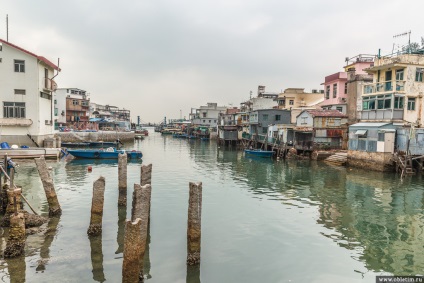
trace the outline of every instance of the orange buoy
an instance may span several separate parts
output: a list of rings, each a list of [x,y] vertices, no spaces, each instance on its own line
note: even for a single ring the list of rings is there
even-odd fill
[[[91,172],[92,170],[92,166],[88,166],[88,172]]]

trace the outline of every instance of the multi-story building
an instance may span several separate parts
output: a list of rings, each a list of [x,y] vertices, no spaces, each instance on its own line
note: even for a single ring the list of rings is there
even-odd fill
[[[375,57],[371,55],[360,54],[351,58],[346,58],[346,65],[343,72],[339,72],[325,77],[325,82],[323,83],[325,96],[324,95],[324,100],[320,105],[323,109],[336,110],[349,115],[351,122],[356,119],[356,113],[358,90],[362,90],[362,88],[357,86],[365,82],[369,82],[370,76],[363,70],[372,66]]]
[[[373,82],[363,84],[362,94],[358,99],[358,114],[360,122],[349,126],[349,139],[348,162],[352,165],[378,170],[388,170],[392,168],[393,162],[393,153],[397,151],[409,154],[408,146],[422,148],[424,138],[422,124],[424,116],[423,109],[423,103],[424,83],[423,79],[424,67],[424,57],[423,53],[415,54],[406,52],[391,56],[379,56],[375,59],[374,66],[364,70],[373,76]],[[419,150],[414,154],[423,154]]]
[[[2,141],[19,144],[28,144],[32,143],[31,139],[38,144],[41,144],[44,139],[53,137],[54,131],[53,91],[58,87],[54,80],[60,70],[58,66],[54,64],[43,56],[39,56],[25,49],[4,40],[0,39],[0,90],[3,109],[0,124],[2,128]]]
[[[279,109],[284,109],[291,110],[291,123],[296,123],[296,116],[300,114],[304,110],[311,109],[315,109],[319,108],[318,104],[324,100],[324,95],[323,91],[314,90],[310,93],[305,92],[303,88],[286,88],[283,93],[280,93],[276,99]]]
[[[199,106],[201,107],[197,109],[196,108],[194,113],[190,113],[190,120],[192,121],[192,125],[195,126],[205,126],[210,127],[215,129],[218,124],[218,118],[220,113],[225,113],[228,107],[224,106],[218,106],[217,103],[207,103],[207,105],[205,106]]]
[[[89,121],[90,109],[90,100],[88,96],[86,91],[76,88],[60,88],[55,91],[55,115],[57,120],[56,123],[60,125],[64,125],[65,124],[69,126],[74,125],[78,127],[83,126]]]
[[[373,83],[364,84],[363,92],[359,100],[362,100],[360,115],[360,120],[363,122],[369,121],[376,122],[395,122],[412,124],[421,128],[424,115],[423,110],[423,103],[424,83],[423,79],[424,67],[424,55],[418,54],[402,54],[394,57],[380,57],[375,59],[374,66],[365,70],[373,76]]]

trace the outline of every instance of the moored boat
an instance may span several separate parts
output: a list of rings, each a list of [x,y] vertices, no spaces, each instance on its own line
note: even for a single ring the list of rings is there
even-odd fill
[[[127,154],[128,159],[141,159],[142,155],[141,151],[131,150],[133,151],[122,150],[118,150],[115,148],[110,148],[112,147],[105,149],[99,148],[101,149],[83,149],[67,150],[67,152],[76,158],[91,159],[118,159],[118,155],[121,154]]]
[[[273,151],[267,151],[259,149],[245,149],[245,154],[248,154],[253,156],[264,157],[271,157],[276,153]]]

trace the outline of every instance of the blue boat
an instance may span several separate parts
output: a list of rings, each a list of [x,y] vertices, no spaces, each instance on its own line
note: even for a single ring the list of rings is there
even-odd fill
[[[253,156],[262,157],[271,157],[276,153],[273,151],[267,151],[259,149],[245,149],[245,154],[248,154]]]
[[[70,154],[76,158],[91,159],[118,159],[118,155],[121,154],[127,154],[128,159],[141,159],[142,155],[141,151],[131,150],[133,151],[119,150],[115,149],[117,148],[110,148],[112,147],[105,149],[83,149],[67,150],[67,153]]]
[[[100,148],[117,147],[117,148],[122,144],[119,140],[115,142],[105,142],[99,141],[93,142],[89,141],[81,142],[62,142],[61,145],[62,147],[71,148],[93,147],[95,148],[99,147]]]

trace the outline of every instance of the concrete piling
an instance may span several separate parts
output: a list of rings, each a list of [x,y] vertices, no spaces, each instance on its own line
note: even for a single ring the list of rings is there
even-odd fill
[[[197,183],[189,182],[189,198],[188,215],[187,238],[187,265],[195,265],[200,263],[201,236],[201,218],[202,196],[202,182]]]
[[[141,244],[140,253],[141,251],[140,260],[140,278],[143,278],[144,270],[143,272],[144,262],[144,257],[146,249],[147,243],[148,232],[148,228],[150,209],[151,189],[151,185],[149,184],[142,186],[138,184],[134,184],[133,201],[133,207],[131,215],[132,215],[132,220],[139,219],[141,220],[140,234],[141,238]]]
[[[90,224],[88,229],[87,234],[91,236],[100,235],[102,232],[102,223],[103,211],[104,201],[105,181],[105,177],[101,177],[93,183],[93,194],[91,211],[91,215]]]
[[[49,206],[49,216],[61,215],[62,211],[55,191],[53,180],[48,170],[44,156],[39,157],[41,158],[35,158],[35,162],[42,182],[47,199]]]
[[[127,205],[127,155],[125,154],[119,154],[118,157],[118,186],[119,192],[118,205],[125,206]]]
[[[133,223],[129,220],[126,221],[125,231],[124,246],[123,264],[122,271],[122,283],[132,283],[140,281],[140,271],[139,264],[140,266],[141,248],[141,235],[140,231],[141,227],[141,219],[137,218]]]
[[[140,185],[143,186],[147,184],[151,184],[152,165],[153,164],[148,164],[150,165],[142,165],[141,168],[141,174]]]
[[[7,190],[8,204],[6,208],[6,214],[11,214],[16,212],[17,210],[16,204],[21,202],[21,196],[22,190],[19,188],[15,189],[11,189]]]
[[[4,253],[4,258],[10,258],[19,256],[24,254],[25,240],[25,219],[23,213],[13,213],[10,217],[10,227],[8,240],[6,246]]]

